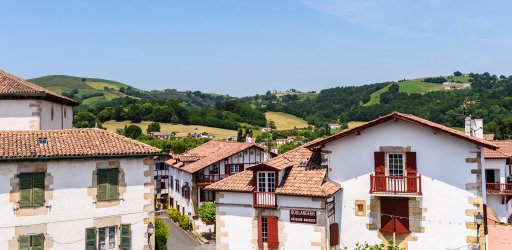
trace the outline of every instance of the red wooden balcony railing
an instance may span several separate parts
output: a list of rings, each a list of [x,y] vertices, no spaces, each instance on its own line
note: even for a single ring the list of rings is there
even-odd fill
[[[486,183],[486,187],[487,193],[492,194],[505,194],[512,195],[512,184],[510,183]]]
[[[277,208],[277,197],[275,193],[273,192],[254,192],[253,195],[253,207],[258,208]]]
[[[415,176],[376,176],[372,173],[370,176],[370,194],[382,194],[405,195],[422,195],[421,175]]]
[[[220,175],[198,175],[197,179],[197,183],[200,184],[210,184],[221,180],[229,176],[230,175],[224,174]]]

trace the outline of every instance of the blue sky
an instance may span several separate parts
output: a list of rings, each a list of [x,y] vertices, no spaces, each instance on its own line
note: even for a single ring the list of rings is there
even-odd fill
[[[433,0],[262,0],[147,1],[137,0],[90,0],[14,1],[0,0],[2,11],[0,18],[0,68],[26,78],[52,74],[62,74],[104,78],[124,82],[142,89],[176,88],[182,90],[197,90],[241,96],[263,93],[267,90],[284,90],[292,88],[306,91],[346,85],[356,85],[409,78],[450,74],[457,69],[463,72],[488,72],[507,75],[512,74],[512,30],[511,1]]]

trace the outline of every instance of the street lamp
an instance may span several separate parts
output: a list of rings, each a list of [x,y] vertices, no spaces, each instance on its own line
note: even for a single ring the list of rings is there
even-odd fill
[[[479,212],[477,212],[474,217],[475,217],[474,219],[477,226],[477,239],[479,242],[479,229],[480,227],[483,223],[483,219],[484,219],[482,214]]]
[[[147,227],[148,243],[150,249],[152,249],[152,247],[150,239],[151,235],[153,235],[155,230],[155,228],[152,222],[149,222],[148,226]]]

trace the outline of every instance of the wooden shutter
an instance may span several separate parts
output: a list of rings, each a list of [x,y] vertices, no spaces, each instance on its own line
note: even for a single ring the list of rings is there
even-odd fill
[[[121,241],[120,248],[124,250],[131,249],[131,225],[129,224],[121,224],[121,230],[120,228],[121,233],[120,234]]]
[[[395,229],[396,233],[409,233],[409,210],[408,199],[406,198],[398,198],[393,200],[395,200],[395,212],[397,216],[395,219]]]
[[[262,226],[262,217],[260,214],[258,217],[257,223],[258,221],[258,246],[259,248],[263,248],[263,243]]]
[[[20,235],[18,239],[19,246],[19,250],[30,250],[30,236],[26,235]]]
[[[32,185],[32,174],[19,174],[19,182],[20,196],[19,205],[21,208],[26,207],[30,207],[32,203],[32,190],[33,192]]]
[[[36,234],[38,235],[33,235],[31,236],[32,240],[32,246],[31,250],[44,250],[44,235],[42,234]]]
[[[86,242],[85,249],[88,250],[96,250],[97,242],[96,240],[97,230],[96,228],[86,228],[85,237]]]
[[[279,247],[278,232],[278,218],[274,216],[267,216],[267,222],[268,248],[271,249],[276,249]]]
[[[204,188],[200,188],[199,191],[200,189],[200,202],[204,202],[205,200],[205,192]]]
[[[108,181],[109,185],[108,192],[108,199],[110,200],[114,200],[119,198],[119,169],[115,168],[111,169],[109,169]]]
[[[417,172],[416,159],[416,152],[406,152],[406,166],[407,176],[416,176]]]
[[[32,200],[32,206],[37,206],[35,207],[44,206],[45,200],[45,173],[35,173],[31,175],[33,176],[32,182],[33,180]]]
[[[381,215],[381,232],[389,233],[393,233],[394,231],[394,225],[393,216],[390,215],[394,215],[393,200],[392,198],[386,198],[382,197],[381,199],[380,197]]]
[[[375,175],[385,175],[385,153],[383,152],[374,152],[374,167]]]
[[[330,240],[330,246],[335,246],[339,245],[340,239],[339,227],[338,223],[334,223],[329,226]]]
[[[227,165],[226,163],[225,168],[225,173],[226,175],[230,175],[230,165]]]
[[[107,200],[108,184],[108,170],[104,169],[100,169],[98,170],[97,171],[97,200],[99,201],[103,201]]]
[[[240,164],[239,167],[239,172],[243,172],[244,170],[244,164]]]

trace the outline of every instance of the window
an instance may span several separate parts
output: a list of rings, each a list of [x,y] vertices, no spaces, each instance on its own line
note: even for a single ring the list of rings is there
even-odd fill
[[[42,234],[38,234],[34,235],[23,235],[19,236],[18,240],[19,246],[19,250],[43,250],[44,248],[44,235]]]
[[[387,154],[387,160],[388,166],[387,164],[388,170],[388,175],[391,176],[403,176],[405,175],[404,166],[404,155],[402,154],[393,153],[391,154]]]
[[[45,177],[45,173],[39,172],[37,173],[23,173],[19,174],[19,181],[20,197],[19,204],[20,208],[29,207],[37,207],[44,206],[45,202],[45,183],[44,181]]]
[[[265,243],[269,242],[268,241],[268,229],[267,218],[266,216],[262,216],[261,219],[261,223],[262,241]]]
[[[205,190],[204,195],[205,193],[205,201],[210,201],[214,202],[215,200],[215,193],[216,192],[212,191]]]
[[[355,215],[358,216],[366,216],[366,201],[364,200],[356,200],[355,203]]]
[[[106,227],[102,228],[98,228],[98,250],[106,250],[115,249],[116,247],[116,227]]]
[[[110,169],[97,169],[97,200],[102,201],[115,200],[119,198],[119,189],[118,191],[119,183],[119,168],[114,168]]]
[[[170,185],[169,189],[172,190],[174,189],[174,179],[172,175],[170,178],[169,185],[170,183]]]
[[[121,224],[118,232],[118,226],[114,226],[99,228],[86,228],[85,249],[88,250],[105,250],[118,249],[118,245],[120,249],[131,249],[131,225],[127,224]],[[120,234],[119,238],[120,242],[118,242],[118,235]]]
[[[55,119],[54,118],[54,110],[52,105],[51,112],[51,120]]]
[[[178,194],[179,192],[180,187],[179,184],[179,180],[175,180],[175,190]]]
[[[218,175],[219,173],[219,166],[220,164],[218,163],[216,163],[212,165],[210,169],[209,174],[214,175]]]
[[[234,174],[240,172],[240,166],[238,165],[230,165],[229,173],[232,174]]]
[[[258,175],[257,184],[258,188],[258,192],[274,192],[275,190],[275,172],[267,171],[261,171],[257,173]]]

